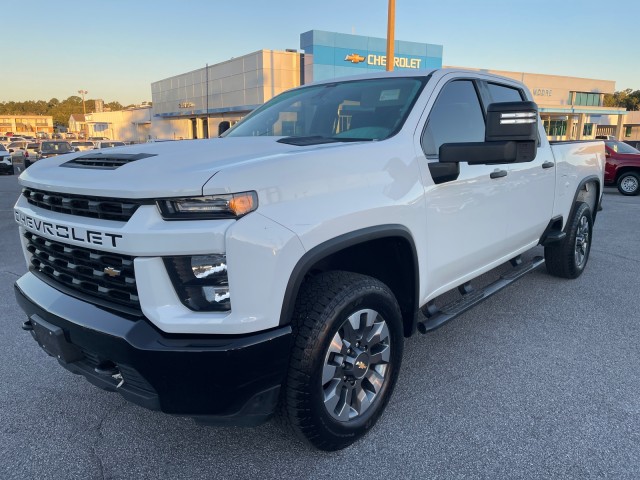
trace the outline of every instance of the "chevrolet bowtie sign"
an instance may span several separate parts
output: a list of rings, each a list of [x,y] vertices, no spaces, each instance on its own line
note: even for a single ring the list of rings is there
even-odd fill
[[[351,63],[355,63],[355,64],[363,62],[366,58],[358,54],[353,53],[353,54],[348,55],[345,57],[345,61],[350,61]]]
[[[344,60],[356,64],[365,62],[369,65],[378,66],[386,66],[386,56],[382,55],[370,54],[365,57],[356,53],[352,53],[345,56]],[[394,57],[394,66],[400,68],[408,68],[419,69],[422,59],[418,58],[398,57]]]

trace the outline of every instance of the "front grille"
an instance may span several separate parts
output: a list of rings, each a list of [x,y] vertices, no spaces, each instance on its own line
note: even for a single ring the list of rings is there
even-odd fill
[[[29,188],[24,188],[22,193],[29,203],[40,208],[62,213],[78,216],[120,221],[128,221],[140,205],[153,203],[152,201],[111,198],[87,196],[72,194],[50,192]]]
[[[24,235],[28,242],[27,249],[32,255],[31,262],[32,268],[57,284],[73,291],[99,299],[109,304],[121,305],[139,311],[140,307],[135,279],[133,257],[129,256],[74,246],[51,240],[39,236],[27,231]]]

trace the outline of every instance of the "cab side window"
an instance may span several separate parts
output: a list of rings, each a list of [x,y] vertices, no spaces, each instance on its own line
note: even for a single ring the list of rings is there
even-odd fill
[[[488,83],[488,89],[490,94],[492,98],[492,103],[507,102],[516,102],[523,101],[523,97],[521,91],[518,89],[497,84],[493,83]]]
[[[485,122],[484,117],[476,89],[472,81],[468,80],[456,80],[445,85],[439,94],[431,110],[422,138],[422,147],[426,156],[437,156],[441,145],[445,143],[476,142],[483,142],[485,137]]]

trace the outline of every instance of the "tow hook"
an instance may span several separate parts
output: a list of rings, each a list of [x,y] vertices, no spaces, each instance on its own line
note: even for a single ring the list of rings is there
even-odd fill
[[[33,326],[30,319],[29,319],[22,323],[22,325],[21,328],[26,331],[33,331]]]
[[[97,367],[93,368],[95,372],[100,375],[109,376],[118,382],[115,388],[120,388],[124,383],[124,379],[121,373],[116,364],[110,361],[100,363]]]

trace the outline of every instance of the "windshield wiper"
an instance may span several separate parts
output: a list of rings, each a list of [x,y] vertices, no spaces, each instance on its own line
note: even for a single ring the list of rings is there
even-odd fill
[[[277,142],[282,143],[299,146],[315,145],[328,143],[349,142],[357,142],[372,141],[375,139],[367,138],[339,137],[310,136],[302,136],[298,137],[294,136],[280,138]]]
[[[328,143],[335,143],[341,140],[329,137],[317,136],[302,136],[298,137],[294,136],[280,138],[277,142],[282,143],[299,146],[314,145]]]

